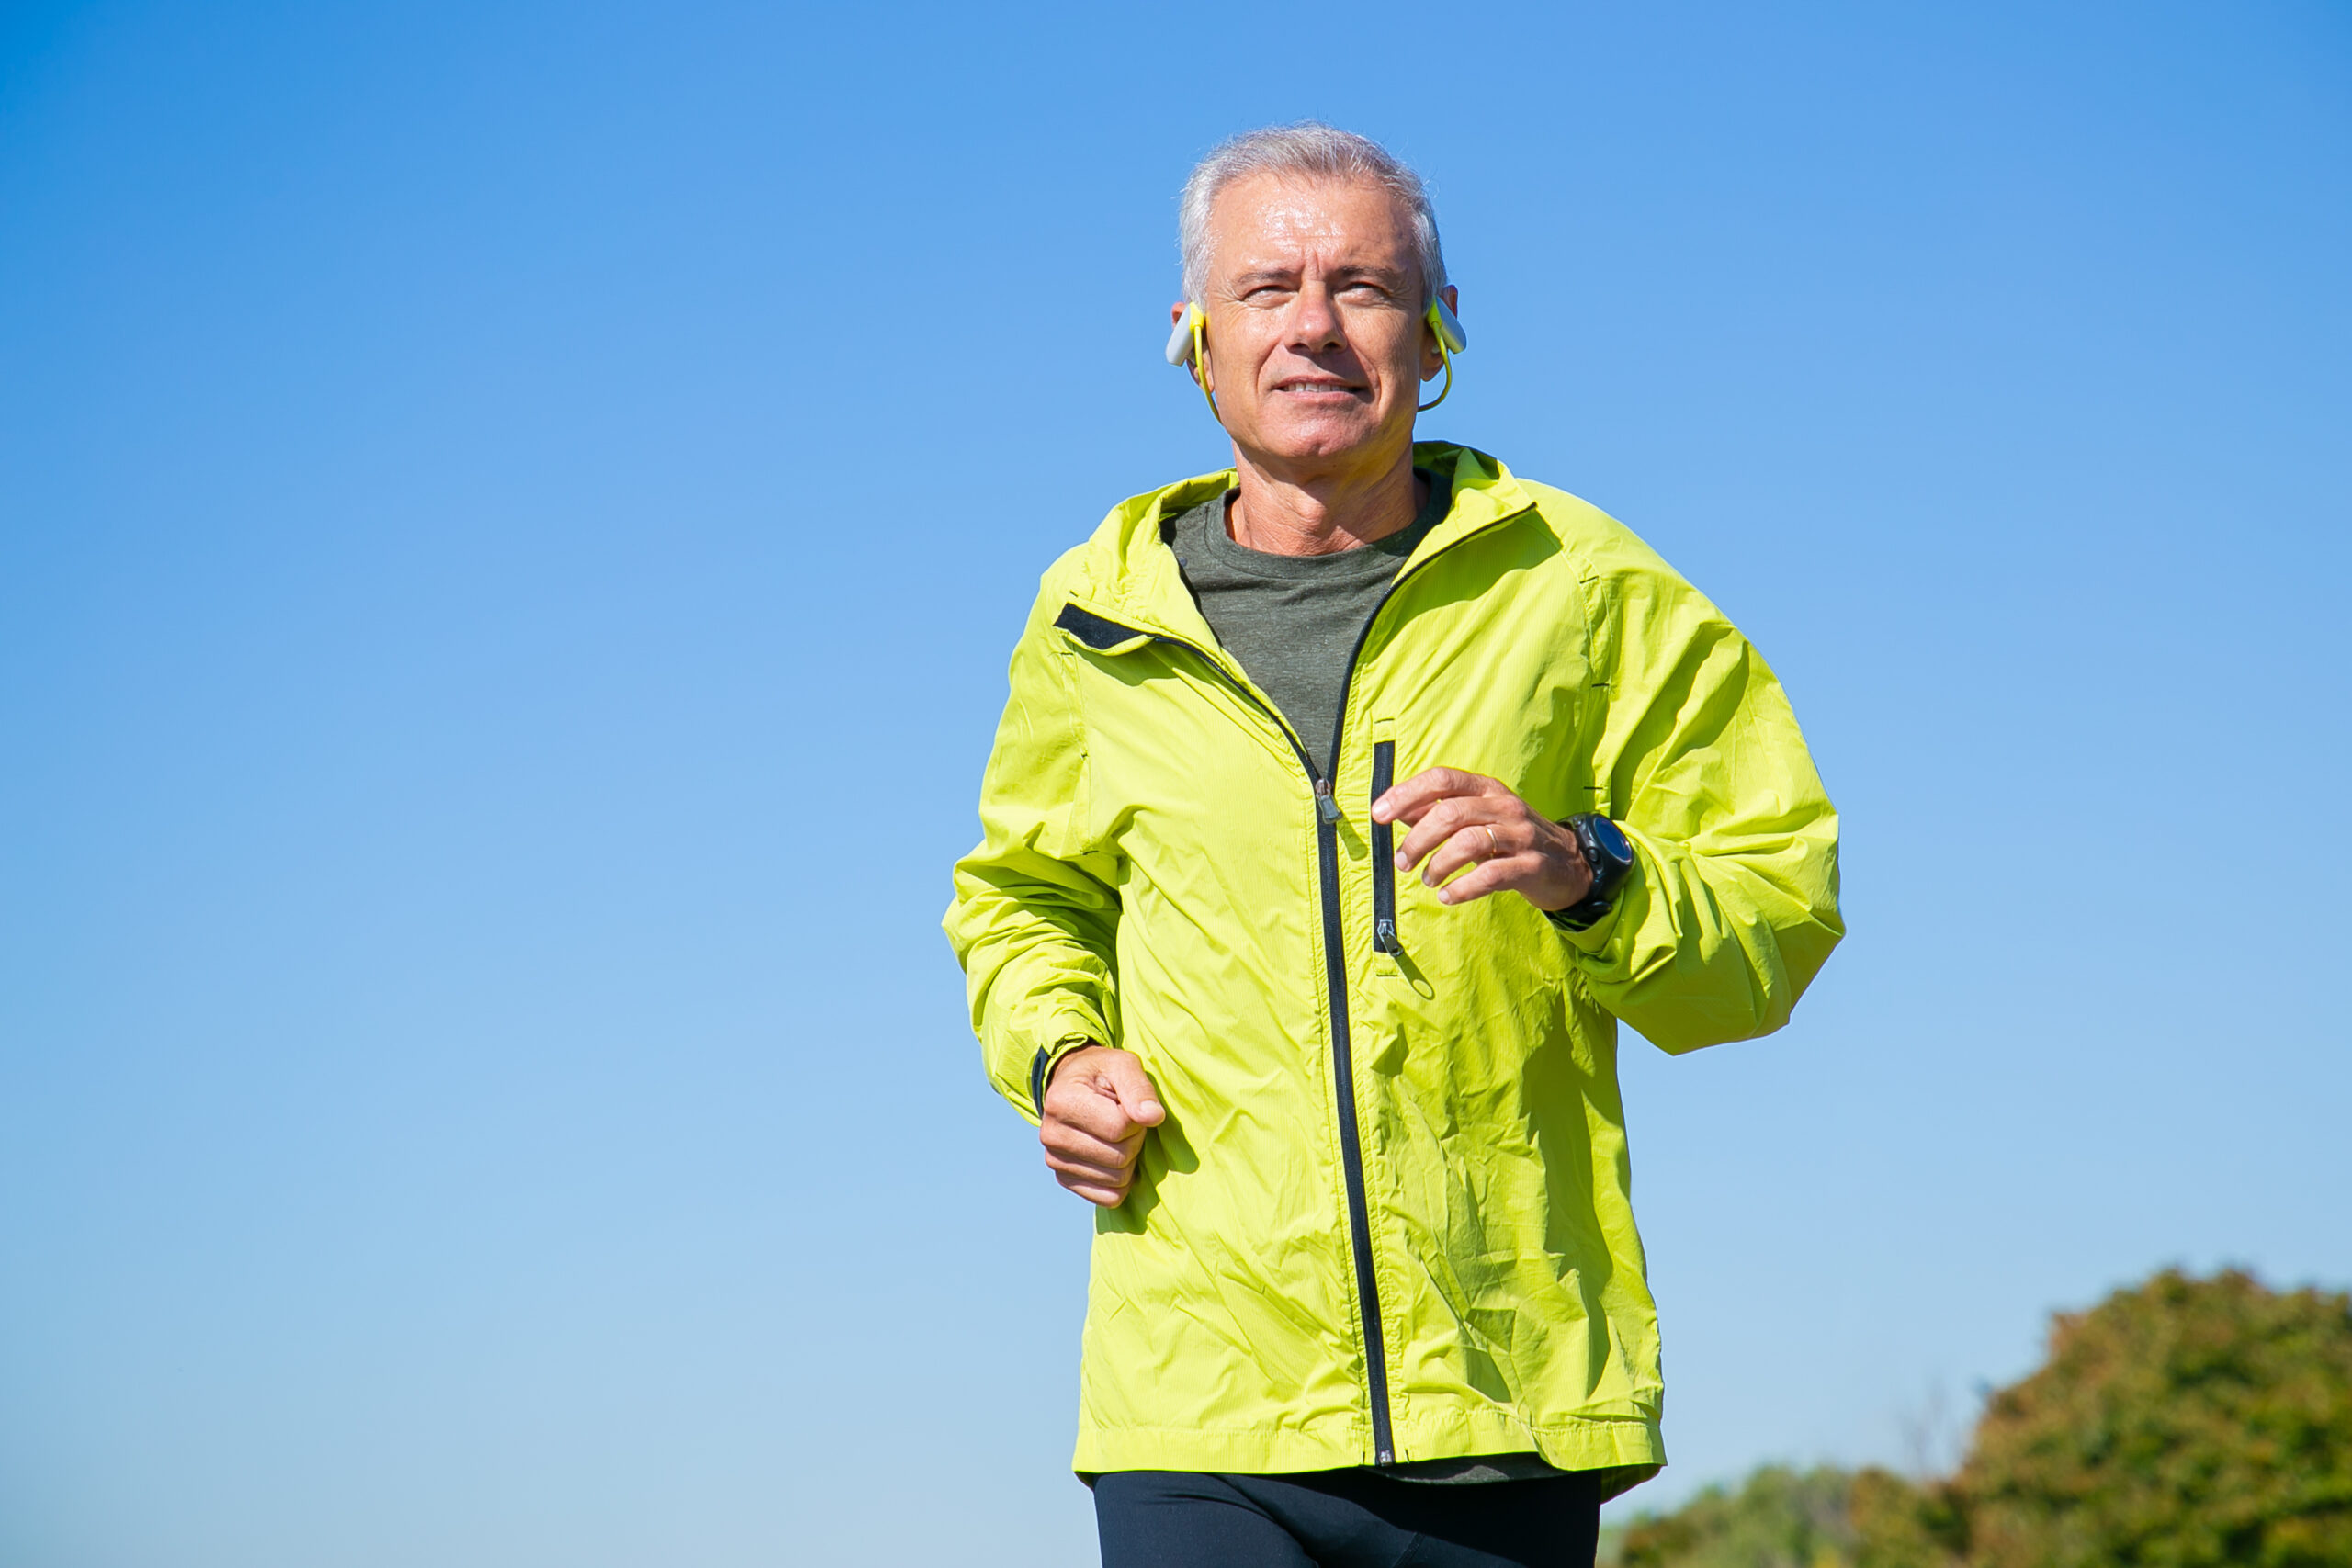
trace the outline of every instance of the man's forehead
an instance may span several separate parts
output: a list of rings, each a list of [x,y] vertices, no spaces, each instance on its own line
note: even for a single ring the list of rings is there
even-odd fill
[[[1383,186],[1373,180],[1307,180],[1261,174],[1238,180],[1220,193],[1211,209],[1209,227],[1215,241],[1217,269],[1226,271],[1299,259],[1310,249],[1327,263],[1343,258],[1374,266],[1409,265],[1413,250],[1411,221],[1406,208]]]

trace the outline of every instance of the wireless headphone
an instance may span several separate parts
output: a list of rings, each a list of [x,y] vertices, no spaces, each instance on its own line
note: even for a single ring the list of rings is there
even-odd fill
[[[1456,315],[1442,297],[1432,299],[1424,316],[1439,343],[1446,377],[1439,397],[1428,403],[1417,405],[1417,412],[1425,412],[1437,406],[1451,393],[1452,355],[1467,349],[1467,337]],[[1200,366],[1204,350],[1205,311],[1197,302],[1189,303],[1167,342],[1163,356],[1171,367]],[[1195,376],[1215,418],[1217,409],[1204,373]]]

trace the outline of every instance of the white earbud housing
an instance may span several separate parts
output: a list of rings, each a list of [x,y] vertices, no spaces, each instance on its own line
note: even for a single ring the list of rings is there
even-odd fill
[[[1163,356],[1170,365],[1179,367],[1188,364],[1193,356],[1193,321],[1203,314],[1197,304],[1192,304],[1177,322],[1167,343]]]

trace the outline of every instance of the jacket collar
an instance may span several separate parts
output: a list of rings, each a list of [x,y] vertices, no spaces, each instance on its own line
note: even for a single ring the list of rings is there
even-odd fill
[[[1085,550],[1085,581],[1074,585],[1072,601],[1090,612],[1148,634],[1171,637],[1206,648],[1216,641],[1182,580],[1176,558],[1163,537],[1164,525],[1192,507],[1223,492],[1234,483],[1233,468],[1187,479],[1130,498],[1111,511]],[[1401,576],[1470,536],[1533,508],[1533,499],[1498,458],[1466,446],[1435,442],[1414,445],[1414,464],[1453,477],[1448,512],[1399,570]]]

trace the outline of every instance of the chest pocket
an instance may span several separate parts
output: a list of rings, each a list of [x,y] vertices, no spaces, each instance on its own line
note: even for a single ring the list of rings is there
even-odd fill
[[[1397,925],[1394,824],[1371,819],[1369,807],[1395,784],[1396,744],[1387,720],[1377,723],[1367,813],[1373,885],[1373,946],[1385,972],[1394,972],[1403,950]]]

